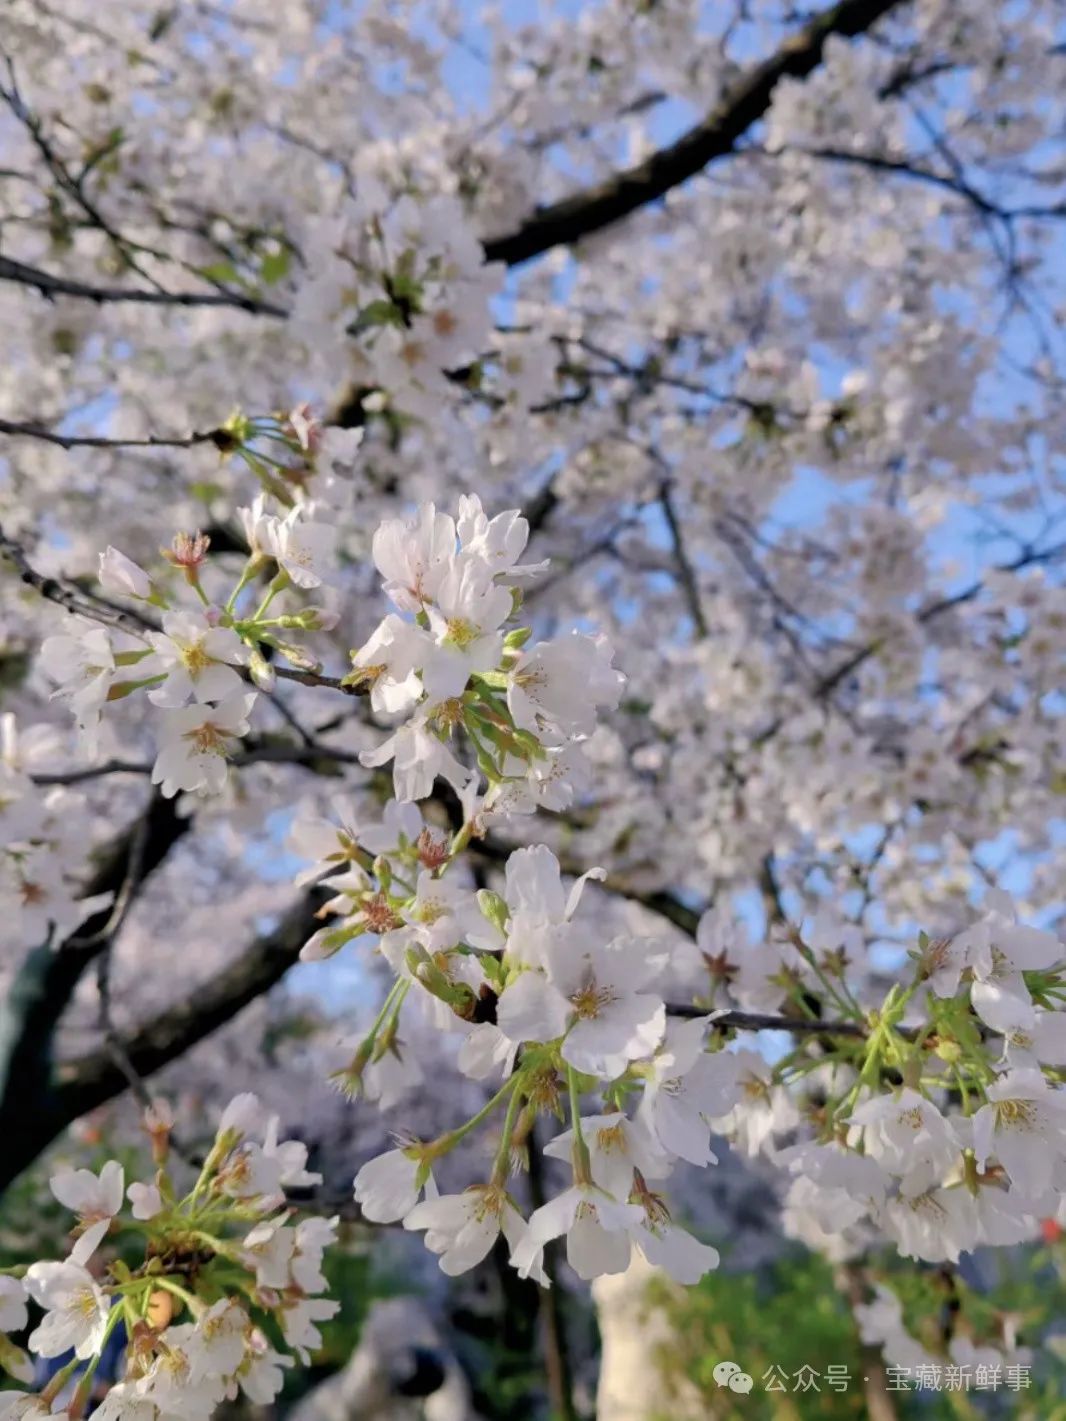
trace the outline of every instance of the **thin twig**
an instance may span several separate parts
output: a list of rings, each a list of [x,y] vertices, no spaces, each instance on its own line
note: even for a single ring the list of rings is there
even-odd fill
[[[117,449],[128,448],[188,448],[208,442],[220,448],[232,444],[232,438],[221,429],[193,432],[187,435],[171,437],[152,435],[142,438],[118,438],[99,436],[62,435],[35,421],[13,421],[0,418],[0,434],[16,437],[32,438],[55,445],[67,451],[77,448]]]

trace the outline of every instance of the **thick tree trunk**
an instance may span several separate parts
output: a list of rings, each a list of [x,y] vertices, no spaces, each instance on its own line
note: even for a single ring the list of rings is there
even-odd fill
[[[668,1393],[663,1363],[675,1330],[666,1310],[655,1297],[661,1288],[675,1289],[667,1276],[634,1253],[634,1261],[624,1274],[598,1278],[593,1285],[601,1338],[601,1366],[597,1397],[596,1421],[649,1421],[669,1415],[672,1421],[695,1421],[707,1414],[698,1392],[685,1378],[670,1374]]]

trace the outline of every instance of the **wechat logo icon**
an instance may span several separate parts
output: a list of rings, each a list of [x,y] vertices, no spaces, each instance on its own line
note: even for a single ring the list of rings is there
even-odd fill
[[[738,1364],[732,1361],[726,1360],[716,1364],[712,1373],[715,1381],[719,1387],[728,1386],[730,1390],[739,1393],[749,1393],[753,1386],[753,1380],[751,1376],[742,1370]]]

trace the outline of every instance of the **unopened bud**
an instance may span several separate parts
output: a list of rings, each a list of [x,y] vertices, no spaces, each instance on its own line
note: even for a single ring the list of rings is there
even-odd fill
[[[487,889],[477,891],[477,899],[479,908],[482,914],[501,934],[505,933],[508,920],[510,915],[507,903],[498,893]]]
[[[453,983],[441,968],[422,947],[416,946],[408,949],[405,955],[405,962],[413,977],[432,995],[449,1006],[455,1014],[464,1019],[469,1019],[475,1010],[477,999],[472,989],[464,983]]]
[[[321,663],[316,659],[305,649],[287,642],[276,641],[272,643],[278,652],[292,665],[299,669],[314,673],[321,671]]]
[[[257,686],[266,691],[272,691],[276,684],[276,670],[266,659],[257,647],[251,653],[248,663],[249,673]]]
[[[307,630],[328,632],[333,630],[338,625],[340,618],[338,613],[329,609],[311,607],[304,612],[304,624]]]

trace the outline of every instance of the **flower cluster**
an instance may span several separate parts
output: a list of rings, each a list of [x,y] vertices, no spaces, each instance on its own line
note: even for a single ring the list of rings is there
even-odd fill
[[[336,893],[326,906],[343,921],[315,932],[303,951],[306,960],[330,955],[355,938],[372,936],[397,977],[371,1029],[337,1079],[342,1088],[391,1104],[417,1081],[401,1037],[400,1015],[405,1002],[414,1002],[434,1025],[461,1036],[457,1065],[472,1080],[505,1074],[505,1082],[473,1121],[430,1142],[411,1142],[365,1165],[356,1180],[356,1198],[368,1218],[427,1228],[427,1243],[451,1273],[482,1259],[501,1229],[512,1245],[514,1266],[540,1277],[543,1245],[558,1234],[569,1233],[571,1261],[584,1278],[625,1268],[632,1245],[690,1282],[717,1263],[717,1254],[673,1225],[658,1188],[678,1157],[709,1162],[707,1115],[724,1115],[732,1105],[738,1057],[701,1052],[706,1020],[669,1025],[654,980],[667,965],[668,951],[640,938],[617,937],[605,942],[574,920],[584,879],[566,893],[555,856],[543,845],[515,851],[507,863],[505,893],[476,892],[446,872],[455,856],[454,844],[425,825],[416,805],[393,801],[379,824],[359,827],[343,808],[337,822],[302,819],[294,828],[293,847],[317,857],[304,879],[332,870],[323,885]],[[572,1128],[547,1150],[571,1161],[573,1188],[525,1221],[506,1186],[514,1159],[531,1144],[537,1115],[558,1112],[569,1098]],[[436,1197],[432,1165],[498,1109],[504,1117],[491,1177],[461,1196]],[[602,1103],[582,1118],[580,1101],[596,1093]],[[634,1115],[626,1111],[635,1096],[641,1101]]]
[[[835,1233],[838,1249],[852,1248],[871,1226],[893,1241],[902,1255],[933,1262],[958,1260],[960,1253],[982,1245],[1011,1244],[1036,1235],[1038,1220],[1056,1215],[1066,1159],[1066,1095],[1061,1086],[1066,989],[1066,948],[1052,933],[1018,924],[1005,894],[992,890],[983,917],[954,936],[923,940],[915,953],[911,983],[896,986],[869,1019],[869,1031],[860,1048],[835,1048],[841,1065],[827,1092],[820,1132],[782,1154],[795,1179],[788,1192],[787,1209],[792,1228],[806,1236]]]
[[[305,269],[309,274],[298,283],[290,325],[295,337],[304,339],[318,361],[335,357],[335,370],[354,365],[371,409],[388,406],[413,416],[436,416],[449,395],[449,372],[473,363],[494,342],[490,301],[502,285],[503,267],[485,264],[482,246],[460,202],[444,195],[423,201],[407,194],[396,199],[371,179],[363,178],[357,197],[346,202],[331,221],[315,222],[309,230]]]
[[[45,726],[20,730],[12,713],[0,716],[0,894],[5,906],[0,942],[13,950],[27,943],[45,942],[51,933],[57,941],[110,902],[110,895],[79,896],[85,866],[86,846],[91,840],[91,819],[84,797],[60,785],[51,786],[35,784],[34,773],[52,765],[60,738]]]
[[[322,1296],[327,1284],[321,1270],[324,1249],[336,1238],[337,1220],[311,1216],[294,1222],[283,1191],[321,1182],[306,1170],[307,1149],[297,1142],[278,1140],[278,1118],[267,1116],[254,1095],[241,1095],[227,1107],[199,1174],[187,1192],[179,1196],[170,1170],[171,1113],[158,1101],[144,1115],[156,1169],[151,1181],[126,1184],[123,1166],[111,1159],[97,1174],[85,1169],[59,1171],[50,1181],[54,1197],[77,1217],[69,1257],[8,1270],[0,1279],[0,1326],[6,1334],[26,1327],[28,1298],[45,1311],[27,1340],[30,1353],[47,1360],[73,1353],[40,1392],[0,1392],[0,1415],[11,1418],[50,1414],[62,1400],[70,1417],[83,1414],[103,1352],[117,1328],[125,1331],[125,1376],[109,1390],[97,1413],[108,1421],[153,1421],[162,1416],[200,1420],[240,1392],[257,1405],[272,1402],[282,1387],[283,1371],[322,1343],[317,1323],[333,1316],[340,1305]],[[27,1357],[5,1336],[0,1347],[0,1363],[20,1381],[33,1378]],[[283,1338],[287,1351],[278,1351],[267,1335]],[[126,1260],[134,1247],[142,1260],[133,1267]]]
[[[624,684],[605,639],[580,633],[532,644],[530,627],[505,628],[521,604],[519,585],[546,565],[520,565],[529,525],[515,510],[488,519],[476,495],[461,499],[456,520],[426,504],[412,520],[386,520],[374,536],[373,557],[396,612],[387,615],[354,659],[349,682],[369,688],[373,707],[386,714],[406,713],[408,718],[379,748],[361,757],[371,768],[392,762],[396,797],[401,801],[425,799],[438,775],[464,796],[475,776],[449,748],[448,739],[461,726],[475,753],[477,766],[488,786],[483,809],[500,814],[528,813],[539,806],[560,810],[572,800],[579,744],[595,727],[596,710],[616,707]]]
[[[82,634],[49,636],[41,648],[44,669],[70,704],[84,741],[93,745],[104,705],[143,690],[159,711],[158,750],[151,778],[168,798],[180,793],[219,794],[227,780],[227,760],[248,733],[256,694],[249,681],[271,690],[276,681],[275,657],[297,668],[293,674],[314,673],[319,665],[290,635],[327,629],[336,624],[336,617],[322,608],[305,605],[295,612],[278,614],[272,604],[291,587],[306,591],[319,587],[330,572],[336,533],[333,525],[316,521],[314,503],[296,503],[283,516],[268,512],[264,495],[239,512],[250,553],[225,600],[213,601],[204,587],[204,570],[210,539],[202,534],[178,534],[163,557],[183,575],[177,586],[192,590],[198,600],[192,607],[176,605],[144,569],[112,547],[100,556],[99,582],[106,593],[138,601],[146,610],[124,620],[118,633],[98,626]],[[154,608],[162,608],[161,623],[154,621]],[[252,593],[256,583],[261,584],[261,597]]]
[[[529,527],[516,511],[489,518],[472,495],[453,518],[426,504],[410,519],[386,520],[373,538],[373,557],[393,607],[352,660],[345,688],[368,693],[372,711],[400,722],[362,764],[392,767],[394,796],[376,822],[339,797],[328,814],[300,815],[290,844],[308,864],[297,883],[319,883],[330,895],[301,956],[314,961],[361,942],[388,965],[393,978],[378,1015],[334,1080],[390,1109],[423,1078],[402,1023],[405,1009],[454,1038],[457,1070],[496,1089],[469,1121],[428,1141],[406,1137],[358,1171],[354,1194],[366,1218],[418,1229],[449,1274],[474,1266],[503,1234],[516,1270],[544,1280],[544,1245],[565,1234],[569,1261],[583,1279],[624,1270],[635,1249],[682,1281],[696,1281],[719,1256],[674,1223],[661,1189],[679,1164],[713,1165],[712,1132],[783,1167],[785,1228],[840,1257],[887,1238],[904,1257],[953,1262],[965,1249],[1028,1239],[1055,1212],[1066,1167],[1066,1108],[1061,1080],[1066,951],[1053,933],[1019,924],[1007,896],[990,890],[979,921],[953,934],[920,938],[910,970],[885,993],[860,928],[823,900],[800,928],[781,924],[760,946],[720,909],[705,914],[691,942],[679,935],[654,940],[601,928],[581,906],[586,886],[606,876],[592,868],[567,887],[558,858],[543,844],[510,852],[494,888],[476,888],[463,859],[471,842],[511,816],[570,805],[581,750],[602,711],[617,707],[623,683],[606,640],[579,631],[537,642],[529,625],[515,625],[523,582],[543,567],[521,564]],[[148,576],[112,549],[101,559],[104,586],[166,611],[142,650],[112,652],[109,640],[48,649],[46,660],[85,724],[104,701],[142,687],[164,720],[154,776],[165,790],[219,790],[226,775],[222,746],[247,732],[248,678],[271,685],[265,649],[300,660],[280,632],[321,625],[321,610],[271,616],[273,599],[289,588],[314,589],[328,570],[334,534],[304,501],[274,515],[262,495],[241,515],[250,555],[225,604],[212,603],[201,585],[202,539],[180,540],[172,556],[199,597],[199,610],[172,609]],[[568,1125],[543,1151],[569,1164],[570,1185],[528,1216],[512,1177],[537,1145],[536,1123],[547,1115]],[[463,1193],[439,1195],[433,1170],[461,1141],[497,1119],[491,1167]],[[252,1195],[277,1200],[277,1150],[240,1148]],[[770,1024],[792,1033],[793,1047],[774,1059],[738,1041],[738,1032]],[[284,1223],[273,1218],[243,1245],[291,1255]],[[269,579],[257,607],[246,607],[246,589],[265,573]],[[686,1001],[668,1001],[665,982],[687,982]],[[260,1269],[257,1296],[284,1285]],[[454,792],[429,812],[439,778]]]

